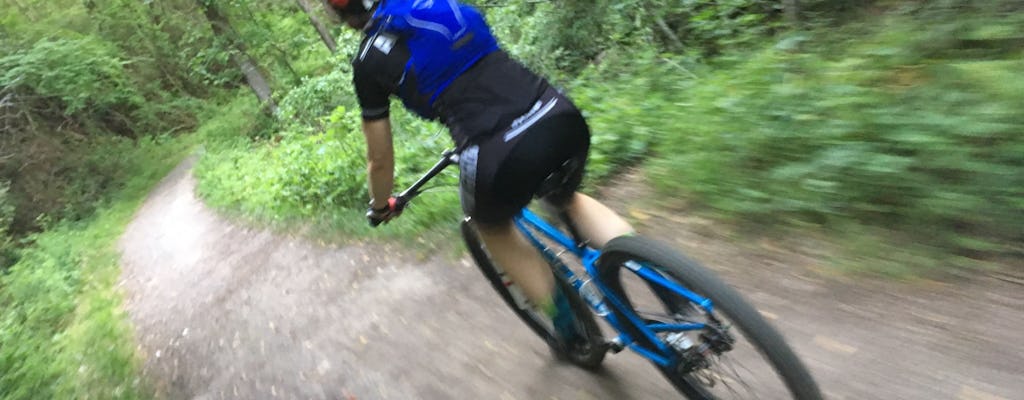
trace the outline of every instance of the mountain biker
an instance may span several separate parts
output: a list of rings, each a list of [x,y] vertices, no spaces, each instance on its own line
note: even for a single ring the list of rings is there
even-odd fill
[[[575,339],[567,304],[555,288],[553,278],[545,261],[515,228],[511,218],[552,181],[546,179],[558,170],[564,174],[556,188],[539,193],[544,201],[569,217],[575,228],[594,247],[600,248],[612,238],[632,232],[631,225],[591,197],[575,192],[581,182],[590,140],[589,129],[579,110],[545,80],[509,57],[499,46],[480,12],[454,0],[327,0],[329,4],[350,27],[366,33],[353,60],[353,80],[363,118],[362,128],[367,144],[369,191],[372,199],[366,216],[372,221],[385,222],[398,215],[393,198],[394,158],[388,99],[393,95],[401,99],[406,107],[425,119],[438,120],[447,126],[460,152],[460,181],[462,209],[471,218],[493,260],[504,269],[535,306],[552,318],[562,341]]]

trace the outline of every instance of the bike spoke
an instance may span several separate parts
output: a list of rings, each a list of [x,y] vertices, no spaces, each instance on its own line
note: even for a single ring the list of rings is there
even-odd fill
[[[739,395],[739,393],[732,389],[728,382],[729,381],[734,381],[742,385],[746,389],[746,393],[753,396],[752,398],[761,399],[761,398],[745,380],[741,378],[735,367],[736,362],[734,361],[732,357],[718,357],[718,365],[724,365],[732,372],[732,376],[738,378],[734,380],[724,376],[722,377],[723,383],[728,386],[733,393]],[[740,366],[752,375],[754,372],[741,363]],[[752,397],[740,397],[743,398],[750,398]]]

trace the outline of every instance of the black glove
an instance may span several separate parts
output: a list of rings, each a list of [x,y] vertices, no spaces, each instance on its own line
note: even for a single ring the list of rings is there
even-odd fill
[[[376,227],[393,219],[398,217],[402,210],[398,207],[398,203],[396,197],[390,197],[385,207],[375,208],[372,201],[366,215],[366,217],[371,227]]]

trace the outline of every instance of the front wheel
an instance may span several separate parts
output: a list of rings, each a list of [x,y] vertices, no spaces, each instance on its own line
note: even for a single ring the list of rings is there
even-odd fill
[[[605,343],[599,327],[588,307],[568,282],[555,273],[556,290],[560,290],[566,297],[572,311],[575,327],[581,333],[584,340],[567,344],[559,342],[556,338],[551,320],[536,309],[519,289],[491,259],[470,220],[462,222],[462,234],[468,249],[479,269],[505,302],[522,321],[551,347],[556,356],[588,369],[596,369],[601,365],[606,353]],[[543,254],[549,262],[560,262],[551,254]]]
[[[607,244],[598,262],[598,273],[613,295],[621,300],[628,311],[615,310],[616,316],[625,321],[631,317],[649,324],[703,324],[703,329],[656,333],[656,338],[674,354],[675,363],[667,367],[657,366],[678,391],[691,399],[787,399],[810,400],[822,399],[822,395],[810,374],[777,331],[741,295],[718,278],[714,273],[669,247],[642,237],[629,236],[614,239]],[[666,280],[711,300],[711,313],[657,280],[639,277],[638,269],[651,268]],[[635,328],[628,328],[627,333],[638,339],[638,345],[651,349],[660,345],[644,339],[644,335]]]

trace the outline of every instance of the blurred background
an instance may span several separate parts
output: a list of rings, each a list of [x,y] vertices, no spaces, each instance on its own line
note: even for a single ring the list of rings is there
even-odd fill
[[[912,298],[975,296],[998,284],[1001,299],[975,298],[977,311],[996,301],[1014,312],[995,318],[1008,329],[1022,329],[1020,287],[1024,280],[1024,4],[1018,0],[960,1],[840,0],[587,0],[537,1],[477,0],[505,49],[567,92],[586,114],[594,134],[586,187],[651,232],[695,231],[716,241],[708,245],[774,252],[781,261],[803,260],[817,278],[848,282],[869,294],[907,290]],[[433,234],[451,235],[460,213],[456,191],[444,190],[418,200],[419,207],[385,232],[369,232],[360,216],[365,204],[364,151],[349,62],[359,44],[360,34],[341,29],[320,1],[110,0],[57,1],[0,0],[0,399],[150,397],[152,387],[139,378],[141,362],[118,284],[119,254],[114,244],[153,185],[189,154],[202,149],[194,171],[200,198],[218,211],[251,224],[304,231],[309,237],[336,243],[374,237],[396,240],[427,253],[459,253],[457,245],[428,243]],[[416,119],[395,106],[398,186],[417,178],[451,142],[439,125]],[[959,398],[995,398],[996,389],[959,389]],[[701,255],[712,266],[722,259],[713,252]]]

